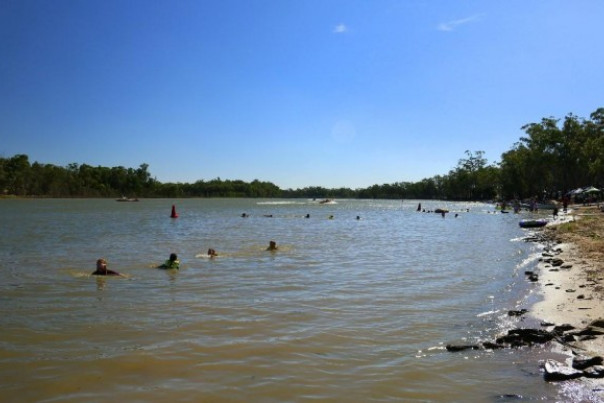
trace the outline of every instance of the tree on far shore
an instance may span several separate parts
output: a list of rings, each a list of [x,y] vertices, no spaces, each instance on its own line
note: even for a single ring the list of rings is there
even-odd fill
[[[208,181],[200,180],[193,183],[161,183],[151,176],[148,164],[144,163],[137,168],[92,166],[85,164],[70,163],[65,167],[35,162],[31,165],[26,154],[18,154],[10,158],[0,158],[0,194],[7,195],[49,197],[184,197],[323,198],[418,199],[481,200],[523,198],[556,198],[575,188],[591,185],[601,188],[604,184],[604,108],[599,108],[590,115],[590,119],[583,119],[569,113],[562,122],[552,117],[544,118],[538,123],[528,123],[521,128],[527,134],[501,155],[501,162],[488,164],[484,151],[465,151],[465,155],[448,174],[426,178],[414,183],[401,181],[390,184],[375,185],[362,189],[310,187],[284,190],[272,183],[256,179],[249,183],[241,180],[223,180],[219,178]]]

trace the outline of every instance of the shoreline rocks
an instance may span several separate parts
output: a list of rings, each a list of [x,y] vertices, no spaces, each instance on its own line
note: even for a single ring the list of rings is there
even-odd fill
[[[446,350],[450,352],[460,352],[470,350],[492,350],[529,347],[539,344],[555,342],[571,348],[575,355],[570,366],[549,358],[542,367],[544,380],[550,382],[554,382],[580,378],[604,378],[604,358],[600,356],[587,357],[579,356],[577,352],[573,350],[571,343],[584,340],[584,337],[599,337],[604,336],[604,319],[598,319],[583,329],[576,331],[576,327],[566,324],[560,325],[544,324],[548,327],[552,327],[552,330],[525,328],[517,328],[509,330],[506,334],[497,337],[495,341],[486,341],[476,344],[446,344]]]

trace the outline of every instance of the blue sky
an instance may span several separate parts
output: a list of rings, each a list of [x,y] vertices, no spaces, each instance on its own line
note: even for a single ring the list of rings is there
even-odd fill
[[[214,178],[271,181],[283,189],[311,186],[362,188],[376,184],[412,181],[450,172],[467,150],[483,150],[489,162],[497,161],[523,134],[520,126],[552,116],[563,119],[569,112],[584,118],[604,104],[603,0],[541,1],[242,0],[188,1],[116,0],[4,0],[0,2],[0,157],[28,154],[31,162],[134,167],[146,162],[152,175],[162,182],[192,182]]]

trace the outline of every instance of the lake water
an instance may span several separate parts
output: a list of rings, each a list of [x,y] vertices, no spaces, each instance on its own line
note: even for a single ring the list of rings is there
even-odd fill
[[[567,393],[559,384],[544,383],[538,362],[547,352],[544,348],[448,353],[443,347],[448,343],[470,343],[493,339],[506,329],[527,324],[507,316],[507,310],[529,308],[536,298],[537,285],[526,282],[524,271],[534,267],[540,246],[522,241],[528,230],[519,229],[517,214],[493,214],[492,204],[421,201],[423,209],[447,208],[452,211],[443,219],[439,214],[415,212],[418,201],[379,201],[345,200],[323,205],[314,200],[214,199],[156,199],[124,204],[106,199],[80,200],[26,200],[0,199],[0,400],[4,402],[416,402],[443,401],[474,402],[569,400]],[[98,257],[107,258],[109,268],[125,274],[126,278],[90,276]],[[182,262],[179,272],[154,269],[174,251]],[[209,247],[221,255],[213,260],[203,256]],[[280,247],[275,253],[264,250],[273,239]],[[169,218],[173,203],[181,217]]]

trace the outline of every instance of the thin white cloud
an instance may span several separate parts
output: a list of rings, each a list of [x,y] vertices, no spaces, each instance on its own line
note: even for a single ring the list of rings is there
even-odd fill
[[[478,14],[465,18],[451,21],[442,23],[438,25],[437,29],[443,31],[451,31],[455,30],[459,26],[478,21],[482,18],[483,14]]]
[[[348,27],[345,24],[341,23],[337,25],[336,25],[333,30],[333,33],[340,34],[344,33],[348,31]]]

